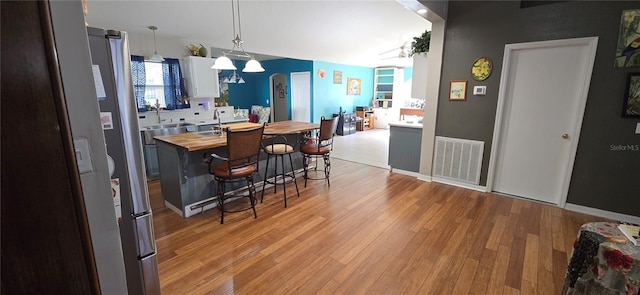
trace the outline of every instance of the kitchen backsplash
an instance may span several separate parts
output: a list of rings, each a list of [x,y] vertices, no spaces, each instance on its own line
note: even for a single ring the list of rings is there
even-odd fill
[[[206,107],[198,106],[188,109],[165,111],[160,111],[159,113],[162,121],[159,124],[157,113],[154,111],[149,111],[142,113],[138,113],[138,119],[140,128],[160,124],[165,124],[183,122],[187,122],[196,124],[201,123],[214,123],[214,111],[216,107]],[[219,111],[221,120],[223,123],[232,121],[239,118],[234,115],[236,111],[233,106],[227,106],[223,107],[217,107]],[[242,110],[237,113],[247,114],[247,110]]]

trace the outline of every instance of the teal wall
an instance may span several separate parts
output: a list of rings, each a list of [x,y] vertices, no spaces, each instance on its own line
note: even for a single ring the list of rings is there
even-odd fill
[[[265,72],[259,73],[242,73],[241,70],[244,67],[245,61],[234,61],[238,68],[237,72],[247,82],[243,84],[229,84],[230,105],[239,108],[246,109],[250,109],[252,105],[269,106],[270,93],[269,80],[270,76],[277,73],[284,74],[287,78],[287,84],[289,84],[290,76],[291,72],[312,72],[312,61],[285,58],[281,59],[262,61],[261,64],[265,68]],[[233,71],[223,71],[219,76],[221,81],[225,75],[227,76]],[[287,97],[290,106],[291,102],[290,91],[287,91]],[[313,102],[313,92],[311,98]]]
[[[371,106],[373,97],[374,68],[372,68],[317,61],[290,59],[286,58],[273,60],[261,61],[266,72],[258,73],[242,73],[241,70],[245,62],[238,60],[234,61],[238,68],[237,73],[245,80],[245,84],[229,84],[229,104],[237,108],[250,109],[252,105],[269,106],[270,93],[269,80],[270,76],[277,73],[284,74],[287,78],[287,84],[290,85],[290,74],[294,72],[311,72],[311,117],[313,122],[320,122],[321,116],[331,117],[334,113],[338,113],[341,106],[343,111],[353,112],[356,106]],[[347,78],[360,78],[362,83],[360,95],[347,95]],[[342,71],[342,79],[341,84],[333,84],[333,71]],[[406,81],[412,78],[412,67],[404,67],[404,80]],[[232,71],[222,71],[219,75],[221,81],[226,76],[232,75]],[[325,73],[325,78],[320,78],[318,72],[321,68]],[[291,103],[290,91],[287,91],[287,98],[290,107]],[[291,111],[289,106],[289,119]]]
[[[411,79],[412,79],[413,72],[413,68],[411,67],[405,67],[404,70],[403,74],[404,76],[404,82],[406,82]]]
[[[353,112],[356,106],[371,106],[373,98],[373,90],[374,72],[373,68],[354,66],[318,61],[314,61],[312,75],[312,122],[320,122],[321,116],[330,117],[335,113],[339,113],[340,107],[347,112]],[[360,95],[347,95],[347,78],[360,78],[362,83]],[[342,71],[342,84],[333,84],[333,71]],[[326,74],[324,78],[319,77],[318,72],[321,68]]]

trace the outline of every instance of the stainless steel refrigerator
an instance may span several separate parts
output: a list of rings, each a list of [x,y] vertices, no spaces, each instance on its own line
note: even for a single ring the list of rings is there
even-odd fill
[[[125,32],[88,27],[87,31],[99,103],[100,115],[105,139],[112,184],[112,193],[120,198],[120,209],[115,211],[120,212],[119,225],[126,275],[128,294],[160,294],[155,240],[144,165],[142,147],[138,125],[138,116],[131,75],[130,56],[127,33]]]

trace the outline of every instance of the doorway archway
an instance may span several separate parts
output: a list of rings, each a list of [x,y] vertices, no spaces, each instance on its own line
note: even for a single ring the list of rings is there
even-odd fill
[[[284,121],[289,120],[290,117],[288,93],[288,87],[287,76],[280,73],[276,73],[270,76],[270,88],[271,122]]]

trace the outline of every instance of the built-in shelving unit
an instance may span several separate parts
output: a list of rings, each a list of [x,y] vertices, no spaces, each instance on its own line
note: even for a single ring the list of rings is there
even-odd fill
[[[392,67],[382,67],[375,69],[374,78],[374,100],[375,102],[374,107],[381,107],[385,108],[392,107],[393,97],[393,91],[395,82],[396,68]]]

